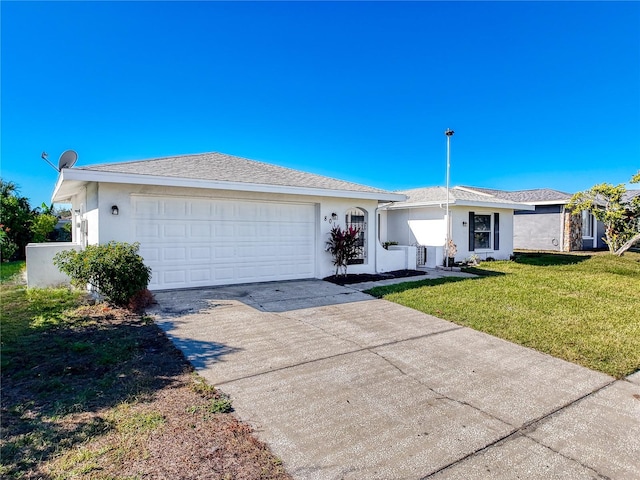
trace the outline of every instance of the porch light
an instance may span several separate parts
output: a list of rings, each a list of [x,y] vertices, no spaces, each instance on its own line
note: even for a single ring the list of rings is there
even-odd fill
[[[117,205],[113,205],[111,208],[111,211],[112,215],[119,215],[119,210]]]

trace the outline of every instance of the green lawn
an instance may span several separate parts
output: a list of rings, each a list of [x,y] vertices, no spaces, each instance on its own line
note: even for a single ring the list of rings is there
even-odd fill
[[[490,334],[620,378],[640,369],[640,254],[629,252],[622,257],[599,253],[594,255],[520,254],[516,261],[485,262],[470,271],[482,276],[473,279],[451,278],[418,281],[371,289],[368,293]]]
[[[13,262],[0,262],[0,282],[4,282],[10,279],[14,276],[21,272],[25,267],[25,261],[15,261]]]

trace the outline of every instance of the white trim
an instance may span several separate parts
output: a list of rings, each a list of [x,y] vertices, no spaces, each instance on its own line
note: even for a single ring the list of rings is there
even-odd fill
[[[407,199],[406,195],[387,192],[366,192],[305,187],[271,185],[251,183],[218,181],[161,176],[157,175],[126,174],[110,172],[102,172],[73,169],[62,169],[58,178],[52,198],[52,202],[61,202],[73,196],[80,185],[76,182],[94,182],[128,184],[196,188],[283,194],[360,199],[386,201],[402,201]]]
[[[534,211],[536,206],[531,206],[518,203],[514,203],[506,202],[502,203],[492,202],[487,202],[468,200],[454,200],[449,202],[449,205],[459,207],[478,207],[494,209],[523,210]],[[432,207],[434,206],[442,208],[448,202],[444,201],[429,201],[425,202],[414,202],[410,203],[406,202],[393,203],[382,206],[380,210],[412,209],[415,208]]]

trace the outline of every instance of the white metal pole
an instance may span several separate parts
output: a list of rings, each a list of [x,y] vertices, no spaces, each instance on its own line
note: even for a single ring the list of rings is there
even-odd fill
[[[449,191],[450,173],[450,139],[454,132],[453,130],[448,129],[444,132],[447,138],[447,153],[446,176],[446,240],[444,252],[446,256],[445,264],[447,269],[449,266],[449,253],[450,231],[449,203],[450,199]]]

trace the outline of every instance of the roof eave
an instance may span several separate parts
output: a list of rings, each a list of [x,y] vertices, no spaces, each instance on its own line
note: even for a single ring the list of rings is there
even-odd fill
[[[561,200],[557,199],[557,200],[535,201],[520,202],[523,204],[534,206],[539,205],[566,205],[569,203],[569,199],[565,200]]]
[[[87,182],[83,181],[79,181],[72,178],[70,179],[68,173],[72,171],[68,169],[62,169],[59,173],[51,198],[51,203],[64,203],[70,201],[73,196],[77,194],[79,189]]]
[[[518,203],[506,202],[488,202],[464,200],[457,199],[449,202],[449,207],[473,207],[517,210],[535,210],[535,206]],[[390,210],[407,209],[431,207],[444,207],[448,203],[445,201],[430,201],[428,202],[404,202],[391,204],[383,207],[384,210]]]
[[[382,201],[402,201],[407,199],[405,195],[389,192],[366,192],[346,190],[274,185],[237,182],[220,181],[151,175],[131,174],[90,170],[66,169],[61,172],[53,194],[54,201],[58,202],[66,200],[75,194],[71,192],[73,188],[64,188],[66,184],[71,187],[71,181],[76,185],[82,185],[88,182],[114,183],[210,189],[243,191],[248,192],[271,193],[328,197],[341,197]]]

